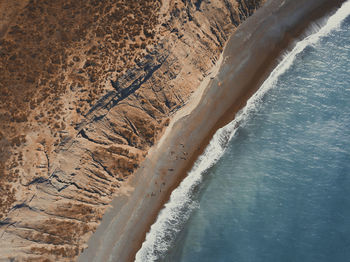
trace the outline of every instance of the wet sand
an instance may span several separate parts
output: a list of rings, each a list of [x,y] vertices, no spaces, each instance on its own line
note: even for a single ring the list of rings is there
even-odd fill
[[[176,188],[191,168],[194,162],[208,144],[215,131],[233,119],[236,112],[245,105],[246,101],[259,87],[273,69],[277,65],[282,54],[291,49],[296,41],[301,38],[311,23],[334,11],[344,0],[295,0],[283,1],[273,0],[267,2],[264,6],[238,28],[236,32],[227,43],[223,55],[222,63],[215,66],[220,69],[216,76],[208,76],[206,85],[198,105],[190,109],[196,103],[195,98],[175,116],[160,142],[152,148],[142,165],[124,189],[126,193],[115,199],[112,203],[113,207],[107,212],[96,232],[88,242],[88,247],[80,257],[78,261],[133,261],[136,253],[141,246],[150,227],[155,221],[160,210],[168,200],[173,189]]]

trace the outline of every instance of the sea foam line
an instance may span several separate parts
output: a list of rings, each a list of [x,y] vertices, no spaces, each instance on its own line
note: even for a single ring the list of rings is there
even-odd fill
[[[186,177],[172,193],[168,202],[160,212],[155,223],[151,227],[141,248],[136,255],[136,262],[147,262],[159,260],[167,252],[176,236],[189,217],[193,209],[199,205],[192,199],[193,191],[202,180],[202,176],[205,171],[212,166],[222,157],[229,142],[235,134],[238,127],[243,125],[251,114],[257,111],[263,97],[271,88],[275,87],[279,77],[287,71],[291,66],[299,53],[301,53],[307,46],[314,45],[323,37],[327,36],[331,31],[339,28],[341,24],[350,14],[350,0],[347,0],[337,12],[328,19],[325,25],[320,28],[311,27],[312,33],[302,40],[298,42],[291,52],[284,55],[277,67],[271,73],[258,90],[247,102],[245,107],[237,113],[234,120],[222,128],[218,129],[204,152],[198,159]]]

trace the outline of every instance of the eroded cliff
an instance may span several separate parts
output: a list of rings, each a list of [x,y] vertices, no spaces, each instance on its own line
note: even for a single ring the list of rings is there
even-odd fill
[[[75,259],[85,246],[87,240],[97,226],[113,197],[120,194],[127,194],[129,189],[125,181],[132,175],[147,154],[148,150],[159,138],[173,113],[183,106],[217,60],[228,38],[239,24],[256,10],[264,0],[204,0],[124,1],[36,1],[1,1],[0,54],[0,151],[0,188],[2,195],[0,206],[0,259],[56,261]]]

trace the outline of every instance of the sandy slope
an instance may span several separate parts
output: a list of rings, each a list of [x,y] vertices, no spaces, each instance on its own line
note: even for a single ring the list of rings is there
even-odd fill
[[[133,194],[134,182],[139,176],[136,172],[150,149],[160,138],[174,113],[185,105],[217,61],[228,38],[240,23],[253,13],[262,0],[236,0],[188,1],[172,0],[156,1],[100,0],[14,1],[0,0],[0,105],[0,219],[0,259],[68,261],[74,260],[85,247],[87,241],[99,224],[102,217],[115,196],[126,199]]]
[[[88,243],[89,247],[80,257],[80,261],[132,261],[136,252],[140,247],[150,226],[155,220],[160,209],[168,199],[171,192],[180,182],[209,141],[215,131],[233,118],[235,113],[244,105],[246,101],[257,89],[277,64],[280,56],[294,44],[297,39],[303,35],[310,23],[321,18],[326,14],[334,11],[343,1],[320,0],[306,1],[299,0],[282,2],[277,0],[268,2],[241,26],[230,39],[226,46],[221,64],[217,64],[213,71],[217,73],[214,79],[209,78],[204,80],[204,86],[200,102],[195,99],[176,115],[158,145],[153,149],[129,183],[131,190],[128,196],[118,197],[113,202],[114,207],[105,215],[99,227]]]

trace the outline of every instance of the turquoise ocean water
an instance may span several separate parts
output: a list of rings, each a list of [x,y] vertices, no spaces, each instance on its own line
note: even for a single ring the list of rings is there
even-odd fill
[[[199,160],[187,179],[178,188],[152,228],[143,246],[137,255],[137,261],[177,261],[192,262],[197,261],[276,262],[341,262],[350,261],[350,16],[339,15],[334,20],[339,26],[328,24],[313,29],[311,38],[302,40],[298,50],[285,57],[284,66],[277,68],[258,96],[247,107],[236,120],[217,133],[206,152]]]

